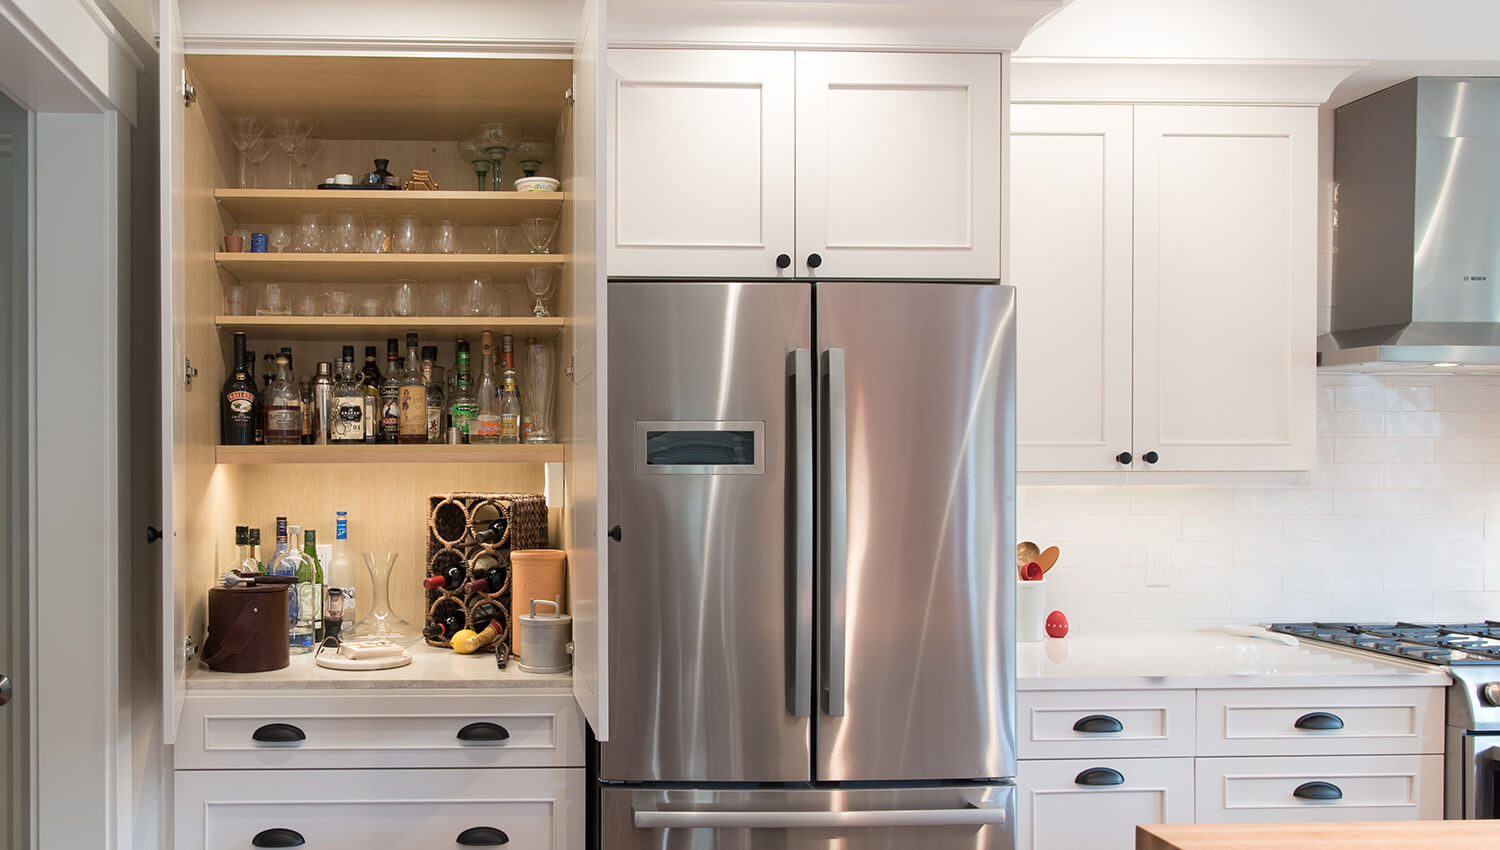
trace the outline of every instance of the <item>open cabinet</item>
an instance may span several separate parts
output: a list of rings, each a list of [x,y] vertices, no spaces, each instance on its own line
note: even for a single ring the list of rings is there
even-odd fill
[[[175,2],[162,2],[162,342],[164,739],[175,741],[190,677],[200,665],[191,649],[203,646],[208,592],[230,564],[236,524],[265,529],[262,552],[270,554],[276,516],[287,516],[332,542],[335,511],[348,511],[350,552],[399,552],[389,600],[395,613],[419,628],[423,619],[427,499],[436,492],[546,493],[549,507],[549,545],[567,550],[578,656],[572,688],[600,738],[604,655],[596,577],[603,571],[600,417],[604,408],[604,286],[597,248],[603,206],[598,177],[601,166],[597,6],[587,2],[575,56],[486,56],[294,55],[184,55]],[[320,362],[339,363],[341,346],[354,345],[357,369],[369,345],[383,362],[386,341],[413,332],[438,349],[436,363],[451,373],[459,337],[470,342],[478,384],[480,332],[493,331],[498,361],[501,334],[513,335],[518,352],[529,337],[552,342],[557,358],[553,443],[508,445],[220,445],[220,391],[231,368],[233,334],[243,332],[257,357],[290,346],[297,377],[312,375]],[[299,214],[348,211],[369,221],[415,214],[427,227],[446,220],[456,228],[457,252],[386,253],[282,250],[226,252],[226,235],[293,230]],[[562,181],[556,194],[511,191],[522,167],[514,152],[505,158],[498,187],[476,189],[476,171],[457,146],[475,124],[502,120],[552,144],[539,172]],[[225,121],[241,118],[309,120],[322,150],[305,169],[274,143],[240,186],[240,152]],[[440,191],[335,190],[311,188],[335,173],[369,173],[377,156],[403,181],[416,169],[428,170]],[[513,243],[505,253],[486,243],[485,228],[512,227],[528,217],[556,218],[561,224],[546,255]],[[389,299],[395,279],[415,280],[416,315],[392,316],[390,303],[362,316],[366,298]],[[524,276],[532,268],[551,269],[555,287],[545,316],[536,316]],[[491,281],[479,316],[463,313],[458,282],[471,273]],[[269,284],[291,299],[291,315],[257,314]],[[368,575],[339,575],[329,581],[354,586],[361,617],[371,597]],[[354,315],[329,315],[328,292],[348,293]]]

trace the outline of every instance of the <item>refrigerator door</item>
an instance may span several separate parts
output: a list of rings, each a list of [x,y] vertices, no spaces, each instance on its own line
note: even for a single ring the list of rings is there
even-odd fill
[[[1014,289],[1005,285],[836,282],[815,285],[822,467],[819,583],[820,693],[815,780],[953,780],[1007,777],[1015,774],[1014,563],[1015,532]]]
[[[610,508],[620,539],[610,544],[610,739],[602,745],[601,779],[627,781],[735,781],[790,782],[810,780],[813,528],[811,430],[813,383],[810,287],[783,283],[610,282],[610,386],[608,419]]]
[[[1014,786],[997,785],[841,790],[810,789],[725,791],[606,788],[603,794],[602,846],[611,850],[913,850],[1012,850],[1014,846]]]

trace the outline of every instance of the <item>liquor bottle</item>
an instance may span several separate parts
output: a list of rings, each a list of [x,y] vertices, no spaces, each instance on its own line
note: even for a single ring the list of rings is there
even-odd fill
[[[301,654],[311,652],[314,647],[314,632],[310,615],[311,609],[304,605],[303,577],[312,575],[306,556],[295,544],[302,536],[301,526],[288,526],[285,517],[277,517],[277,554],[273,556],[268,572],[275,575],[294,577],[297,581],[288,586],[289,639],[290,653]]]
[[[249,528],[249,554],[256,564],[257,571],[265,572],[266,568],[261,556],[261,529],[257,528]]]
[[[494,642],[500,638],[503,628],[503,623],[500,619],[494,618],[481,631],[468,633],[458,632],[451,640],[451,647],[460,654],[467,654],[472,653]]]
[[[235,543],[234,554],[225,572],[260,572],[259,565],[251,554],[249,531],[248,526],[235,526]]]
[[[332,586],[341,586],[352,585],[357,571],[357,563],[349,552],[348,535],[348,512],[341,510],[336,512],[336,526],[332,554],[324,569],[325,584]]]
[[[221,394],[221,442],[226,445],[253,445],[255,428],[254,415],[255,386],[245,367],[246,355],[246,334],[235,333],[233,339],[233,361],[232,370],[225,382]]]
[[[314,398],[312,387],[312,379],[308,376],[304,376],[298,382],[302,416],[301,423],[300,444],[313,444],[315,440],[314,428],[315,424]]]
[[[268,572],[275,575],[295,575],[295,570],[286,573],[284,562],[289,554],[296,551],[291,545],[289,534],[300,537],[300,526],[288,526],[287,517],[277,517],[276,524],[276,546],[269,563]]]
[[[305,563],[299,568],[298,577],[299,599],[307,612],[313,628],[315,641],[321,642],[323,638],[322,606],[324,587],[324,574],[321,562],[317,555],[316,546],[315,530],[308,529],[304,531],[304,547]]]
[[[365,362],[362,372],[362,381],[366,400],[364,417],[365,443],[376,442],[379,432],[379,390],[382,380],[376,361],[376,348],[372,346],[365,346]]]
[[[400,370],[397,349],[398,340],[390,337],[387,341],[387,372],[379,387],[380,416],[378,434],[378,441],[382,443],[397,443],[400,427]]]
[[[470,433],[471,423],[478,413],[477,399],[470,380],[470,355],[468,342],[461,339],[456,342],[455,386],[450,409],[450,418],[453,427],[458,428],[462,442],[470,442]]]
[[[333,384],[332,367],[329,362],[318,362],[317,373],[312,382],[313,414],[312,435],[314,444],[322,445],[329,443],[333,403]]]
[[[245,367],[253,395],[252,404],[253,428],[253,444],[260,445],[264,443],[264,412],[261,401],[260,385],[256,378],[255,368],[258,361],[254,351],[247,351],[245,358]]]
[[[498,593],[505,585],[505,575],[502,569],[493,568],[484,571],[481,575],[476,572],[476,578],[465,585],[465,590],[470,593]]]
[[[265,387],[269,387],[274,378],[275,372],[275,354],[268,353],[263,356],[263,360],[265,367],[264,373],[262,377]]]
[[[494,375],[494,363],[493,342],[491,332],[485,330],[481,335],[481,371],[476,394],[478,406],[477,416],[470,424],[471,443],[483,444],[499,443],[501,427],[499,406]]]
[[[266,410],[265,442],[269,445],[292,445],[299,443],[301,432],[302,409],[300,396],[290,379],[287,356],[283,354],[276,357],[276,375],[263,395],[263,404]]]
[[[446,407],[446,399],[444,391],[444,370],[436,365],[437,353],[437,346],[424,346],[422,351],[424,380],[426,384],[426,401],[427,435],[429,443],[443,443],[446,430],[444,426],[444,414]]]
[[[364,421],[365,397],[363,388],[355,376],[353,361],[353,345],[345,345],[342,349],[342,361],[338,377],[332,388],[333,402],[330,417],[330,442],[344,444],[363,442],[365,430]]]
[[[288,533],[287,518],[279,515],[276,519],[275,546],[270,558],[266,561],[269,573],[276,574],[274,568],[278,559],[285,552],[289,545],[287,537]]]
[[[502,336],[502,369],[503,381],[500,396],[500,406],[501,426],[499,443],[516,444],[520,443],[521,410],[516,381],[516,374],[513,358],[513,341],[511,335],[507,334]]]
[[[449,565],[441,574],[427,577],[422,581],[425,589],[435,589],[441,587],[449,591],[457,591],[463,584],[466,573],[463,565],[459,564]]]
[[[427,388],[419,355],[418,334],[410,331],[406,336],[407,351],[405,367],[400,378],[398,390],[399,415],[398,442],[404,444],[424,444],[428,441],[427,408]]]

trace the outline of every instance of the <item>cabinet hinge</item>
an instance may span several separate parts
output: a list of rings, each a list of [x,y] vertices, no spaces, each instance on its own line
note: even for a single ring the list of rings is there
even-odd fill
[[[574,93],[577,87],[577,77],[574,73],[572,76],[572,84],[564,93],[563,98],[566,105],[570,107],[574,105],[575,100]]]
[[[195,88],[188,79],[185,68],[181,76],[181,93],[184,100],[185,106],[190,106],[196,102],[196,92]]]
[[[190,386],[194,377],[198,375],[198,370],[192,366],[190,359],[185,357],[184,360],[184,383]]]
[[[183,654],[184,660],[190,663],[196,658],[199,652],[199,647],[197,643],[191,635],[186,635],[183,641]]]
[[[564,369],[564,374],[571,378],[574,374],[574,359],[572,355],[570,355],[568,364]]]

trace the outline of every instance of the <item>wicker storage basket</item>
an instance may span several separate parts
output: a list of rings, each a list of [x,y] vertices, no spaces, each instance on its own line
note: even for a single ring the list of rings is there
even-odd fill
[[[504,579],[501,588],[494,592],[469,593],[462,585],[456,591],[440,587],[427,590],[425,624],[429,626],[460,610],[466,628],[474,628],[475,612],[489,605],[505,626],[500,641],[509,641],[511,600],[510,551],[517,549],[534,549],[547,547],[547,507],[544,497],[534,494],[490,494],[462,492],[432,495],[429,500],[426,576],[442,575],[449,566],[461,562],[464,567],[464,585],[475,579],[475,567],[503,570]],[[504,531],[497,540],[481,543],[475,535],[500,521],[505,523]],[[427,643],[436,646],[449,646],[447,638],[427,637]],[[491,652],[499,641],[484,650]]]

